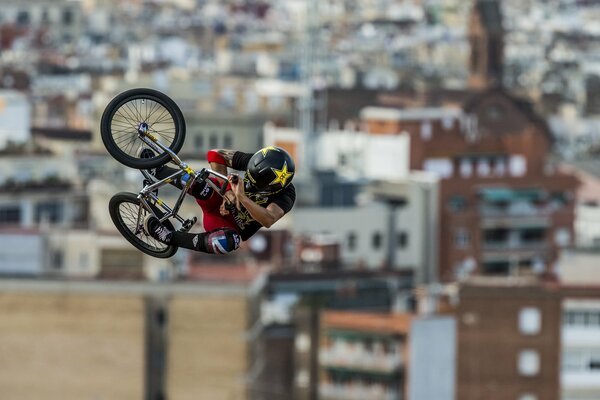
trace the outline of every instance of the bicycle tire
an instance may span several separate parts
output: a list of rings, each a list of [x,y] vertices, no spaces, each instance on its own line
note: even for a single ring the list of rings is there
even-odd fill
[[[174,255],[179,248],[176,246],[164,244],[145,234],[141,228],[137,226],[137,215],[140,203],[136,194],[125,192],[121,192],[114,195],[109,202],[109,211],[112,220],[118,230],[126,240],[139,250],[151,256],[159,258],[168,258]],[[168,220],[163,223],[168,227],[173,230],[173,226]],[[148,213],[144,208],[141,221],[143,223],[143,217]],[[153,210],[159,214],[159,210]]]
[[[104,111],[101,119],[100,130],[103,143],[109,153],[118,161],[126,166],[138,169],[147,169],[159,167],[172,159],[167,152],[157,152],[156,157],[146,158],[140,158],[140,153],[143,147],[149,147],[139,139],[138,130],[141,124],[146,124],[149,131],[174,153],[178,153],[181,149],[185,140],[186,132],[185,120],[182,112],[175,102],[165,94],[156,90],[147,88],[136,88],[122,92],[109,102]]]

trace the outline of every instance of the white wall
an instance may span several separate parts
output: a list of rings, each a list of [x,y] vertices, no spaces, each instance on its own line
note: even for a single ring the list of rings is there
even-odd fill
[[[600,247],[600,206],[592,206],[579,203],[576,207],[575,232],[576,246],[585,248],[592,247]]]
[[[44,254],[45,248],[43,239],[40,235],[23,232],[5,232],[0,234],[0,269],[0,273],[5,274],[16,274],[37,275],[43,272],[44,265]]]
[[[30,136],[30,120],[31,108],[25,95],[15,91],[7,90],[0,90],[0,149],[4,148],[8,141],[19,143],[25,142]]]
[[[388,235],[389,207],[380,202],[370,201],[363,206],[351,207],[325,207],[295,208],[291,214],[292,221],[291,228],[297,233],[328,233],[337,238],[341,244],[343,262],[353,265],[362,265],[372,268],[379,268],[386,262],[388,251]],[[419,282],[423,281],[425,274],[425,263],[429,264],[430,270],[436,271],[437,228],[435,222],[437,218],[437,185],[433,183],[416,182],[415,180],[409,181],[407,190],[408,203],[396,211],[396,232],[406,232],[408,236],[406,247],[396,249],[396,261],[399,268],[414,268]],[[381,246],[377,249],[372,245],[373,236],[377,231],[382,235]],[[356,247],[353,251],[349,246],[348,237],[352,231],[356,236]]]
[[[456,322],[453,317],[430,317],[416,319],[412,321],[410,333],[410,364],[408,368],[408,400],[428,399],[445,400],[454,400],[456,368]]]
[[[562,398],[566,399],[593,398],[600,398],[600,370],[591,368],[590,363],[600,361],[600,301],[596,299],[566,299],[563,303],[563,322],[561,336],[561,346],[562,350],[561,361],[561,380]]]
[[[363,178],[371,180],[403,181],[409,176],[409,158],[410,138],[408,134],[389,136],[376,136],[358,131],[332,131],[323,133],[318,139],[319,156],[316,162],[318,168],[324,170],[336,170],[340,175],[350,178]]]

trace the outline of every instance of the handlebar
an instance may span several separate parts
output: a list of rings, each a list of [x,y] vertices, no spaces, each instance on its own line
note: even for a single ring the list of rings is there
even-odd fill
[[[210,181],[208,181],[215,190],[217,190],[220,195],[223,196],[227,190],[227,188],[229,181],[228,177],[222,174],[210,169],[203,169],[196,175],[196,179],[206,179],[209,175],[213,175],[223,180],[223,184],[220,187]],[[237,184],[239,181],[239,176],[234,174],[233,173],[231,180],[232,183]]]

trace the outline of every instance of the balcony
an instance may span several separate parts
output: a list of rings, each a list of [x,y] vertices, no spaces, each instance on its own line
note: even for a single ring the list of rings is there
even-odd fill
[[[401,400],[402,398],[400,388],[396,389],[388,387],[382,384],[373,384],[369,385],[357,382],[342,383],[322,382],[319,386],[319,398],[325,400]]]
[[[401,354],[397,352],[391,353],[378,353],[362,349],[351,349],[341,346],[335,347],[321,348],[319,357],[321,366],[342,372],[350,372],[352,371],[360,373],[376,375],[390,375],[396,373],[402,366],[402,361]]]
[[[507,240],[503,241],[483,241],[483,249],[486,251],[504,251],[523,250],[546,251],[549,247],[546,241],[544,240],[527,241],[523,240]]]
[[[592,391],[590,390],[600,391],[600,370],[593,371],[591,370],[587,370],[583,371],[561,371],[561,386],[563,390],[581,390]]]
[[[496,216],[486,215],[482,215],[480,222],[480,227],[484,229],[501,228],[548,228],[551,224],[550,216],[522,215],[518,215],[500,214]]]
[[[571,326],[567,325],[562,327],[562,341],[563,347],[597,347],[600,351],[600,326],[591,327],[577,326]]]

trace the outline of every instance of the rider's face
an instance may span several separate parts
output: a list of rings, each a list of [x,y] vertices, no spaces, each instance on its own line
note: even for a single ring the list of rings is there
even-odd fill
[[[244,177],[244,183],[245,191],[253,193],[260,194],[266,196],[267,196],[273,193],[272,192],[268,190],[261,190],[258,188],[246,177],[245,179]]]

